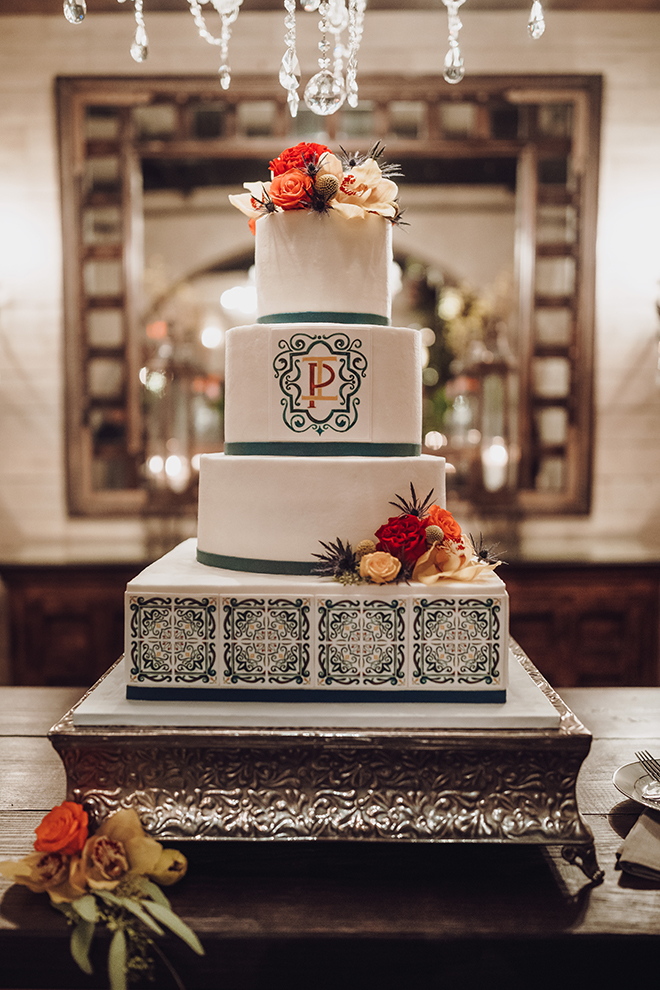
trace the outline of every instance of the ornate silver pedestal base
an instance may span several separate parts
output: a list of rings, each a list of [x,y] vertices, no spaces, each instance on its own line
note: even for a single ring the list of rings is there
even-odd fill
[[[564,859],[579,866],[595,883],[602,878],[595,856],[592,833],[578,814],[575,789],[579,769],[590,748],[592,737],[517,647],[513,649],[519,661],[562,716],[557,729],[466,729],[237,729],[122,726],[74,726],[72,711],[48,733],[67,770],[67,799],[82,802],[97,823],[121,807],[134,806],[149,832],[161,839],[330,840],[526,843],[561,846]]]

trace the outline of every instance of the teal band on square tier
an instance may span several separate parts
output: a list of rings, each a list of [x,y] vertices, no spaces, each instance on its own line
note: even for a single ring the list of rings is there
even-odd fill
[[[416,457],[421,455],[421,444],[403,443],[388,444],[384,443],[301,441],[275,441],[271,442],[231,442],[225,444],[224,453],[228,456],[268,456],[341,457],[358,456],[375,457]]]
[[[197,559],[200,563],[217,568],[254,573],[303,576],[311,576],[315,574],[316,562],[309,562],[287,561],[247,558],[229,556],[208,552],[197,547]]]
[[[287,324],[310,323],[328,323],[391,326],[391,320],[381,315],[369,313],[336,312],[324,311],[306,311],[300,312],[276,313],[258,317],[257,324]]]
[[[506,700],[506,690],[481,691],[477,690],[414,690],[406,689],[393,691],[309,688],[293,689],[189,688],[139,686],[130,684],[126,689],[127,699],[135,700],[246,702],[309,702],[330,703],[353,702],[376,703],[438,703],[503,704]]]

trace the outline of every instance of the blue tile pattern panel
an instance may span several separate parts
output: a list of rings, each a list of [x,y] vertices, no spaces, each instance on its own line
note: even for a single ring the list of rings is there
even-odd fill
[[[318,681],[320,685],[347,686],[405,686],[405,654],[406,636],[405,603],[398,600],[318,599]]]
[[[145,596],[130,596],[126,597],[130,640],[129,656],[131,681],[137,683],[210,685],[217,683],[216,662],[216,623],[217,603],[213,597]]]
[[[237,597],[222,598],[223,624],[223,684],[240,686],[261,685],[276,687],[286,685],[302,687],[310,686],[311,680],[310,668],[311,650],[309,614],[312,600],[307,597],[293,598]]]
[[[506,661],[508,646],[507,595],[427,594],[402,586],[392,594],[346,590],[338,594],[272,595],[127,593],[126,624],[129,683],[157,688],[300,689],[379,691],[417,690],[421,692],[506,689]]]
[[[502,678],[502,656],[507,643],[503,642],[501,617],[502,601],[494,597],[475,598],[465,597],[416,598],[413,602],[413,663],[412,676],[414,684],[457,685],[491,685],[500,683]]]

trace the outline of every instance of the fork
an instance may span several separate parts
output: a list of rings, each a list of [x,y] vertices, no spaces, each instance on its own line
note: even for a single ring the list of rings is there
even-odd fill
[[[660,781],[660,762],[656,759],[647,751],[635,752],[636,758],[648,775],[657,781]]]

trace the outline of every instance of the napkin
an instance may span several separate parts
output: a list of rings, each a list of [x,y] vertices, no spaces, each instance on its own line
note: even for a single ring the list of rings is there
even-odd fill
[[[647,811],[641,815],[627,836],[617,852],[617,867],[629,873],[648,879],[660,881],[660,812]]]

